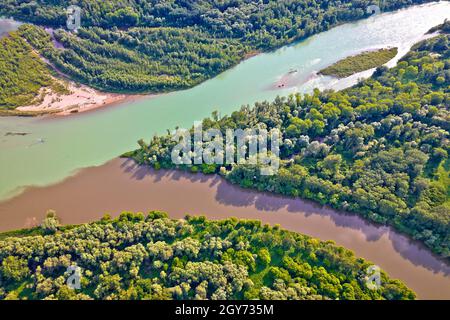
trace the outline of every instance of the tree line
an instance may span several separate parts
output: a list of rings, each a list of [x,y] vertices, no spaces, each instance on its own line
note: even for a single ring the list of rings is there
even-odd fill
[[[160,92],[190,87],[212,77],[238,63],[249,53],[270,50],[326,30],[341,23],[357,20],[371,15],[366,10],[373,2],[369,0],[288,0],[284,1],[240,0],[177,1],[157,0],[96,1],[92,0],[75,1],[59,0],[51,1],[41,0],[33,1],[5,0],[0,3],[0,15],[11,16],[21,20],[56,29],[52,41],[41,31],[28,28],[25,37],[29,40],[40,36],[39,43],[46,46],[33,46],[43,55],[52,61],[58,68],[78,81],[99,89],[117,92]],[[82,27],[76,34],[64,31],[67,18],[66,8],[72,4],[80,6],[82,10]],[[389,11],[425,2],[429,0],[384,0],[381,10]]]
[[[298,94],[277,98],[272,102],[259,102],[252,107],[247,105],[228,116],[219,117],[217,113],[203,121],[203,129],[214,128],[222,130],[240,128],[279,129],[284,137],[280,147],[281,167],[275,176],[261,176],[259,166],[237,164],[233,165],[206,165],[174,166],[171,157],[171,151],[176,143],[170,135],[156,136],[149,142],[141,140],[139,149],[124,156],[133,157],[138,163],[160,168],[178,168],[195,172],[222,174],[226,179],[243,187],[309,199],[339,209],[358,213],[378,223],[389,224],[423,242],[442,257],[449,258],[450,254],[449,148],[450,64],[449,37],[447,33],[419,43],[393,68],[379,67],[371,79],[364,80],[353,87],[339,92],[314,90],[312,94]]]
[[[60,227],[55,212],[49,212],[41,226],[31,230],[22,230],[0,238],[0,299],[90,300],[191,299],[275,299],[279,300],[368,299],[414,299],[416,295],[400,281],[391,279],[381,270],[381,286],[374,290],[367,286],[367,269],[372,264],[356,256],[351,252],[330,242],[325,242],[255,221],[231,218],[220,221],[210,221],[203,217],[187,217],[183,220],[170,220],[164,212],[153,211],[148,214],[125,212],[113,221],[108,215],[98,222],[77,226]],[[70,277],[74,269],[78,270],[79,287],[71,286]]]

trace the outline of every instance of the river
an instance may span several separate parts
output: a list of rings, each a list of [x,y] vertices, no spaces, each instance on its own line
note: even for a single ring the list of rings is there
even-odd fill
[[[431,28],[450,16],[450,2],[439,2],[379,15],[354,23],[342,25],[293,45],[287,46],[273,52],[262,54],[245,61],[215,78],[191,89],[140,100],[68,117],[20,118],[0,118],[0,200],[18,193],[23,187],[33,185],[43,186],[60,181],[81,168],[100,165],[127,151],[137,147],[136,141],[141,138],[150,139],[153,134],[162,133],[177,126],[191,127],[195,121],[210,115],[214,109],[223,114],[229,114],[241,106],[263,100],[272,100],[278,95],[286,95],[292,92],[310,92],[314,87],[339,89],[354,83],[361,74],[339,81],[329,77],[314,77],[315,72],[345,57],[367,49],[390,46],[398,46],[400,51],[397,58],[401,56]],[[287,75],[292,68],[298,70],[285,89],[274,85]],[[30,133],[24,136],[5,135],[9,132]]]
[[[20,118],[0,118],[0,208],[0,232],[37,224],[48,209],[55,209],[65,224],[90,222],[97,219],[107,212],[115,215],[124,210],[138,211],[165,210],[174,218],[183,217],[186,213],[203,214],[214,220],[231,216],[256,219],[325,240],[332,240],[380,266],[392,277],[401,279],[423,299],[450,299],[450,267],[421,245],[386,227],[375,226],[356,216],[338,212],[302,201],[247,191],[230,185],[219,178],[163,171],[155,173],[149,169],[136,167],[133,163],[118,159],[110,161],[122,153],[137,147],[136,141],[164,131],[177,125],[189,127],[215,110],[227,115],[242,105],[296,92],[309,92],[315,87],[340,89],[355,83],[360,76],[370,76],[369,71],[340,81],[331,78],[314,76],[317,71],[347,56],[364,50],[389,46],[399,47],[399,54],[390,64],[394,63],[431,28],[450,16],[450,3],[440,2],[379,15],[359,22],[340,26],[293,45],[254,57],[192,89],[140,100],[68,117]],[[287,87],[279,88],[276,84],[286,79],[291,68],[299,71],[289,79]],[[29,135],[5,135],[9,132],[21,132]]]
[[[337,244],[354,251],[356,255],[367,259],[378,265],[387,272],[391,277],[401,279],[423,299],[450,299],[450,266],[436,257],[420,244],[384,226],[376,226],[355,215],[338,212],[309,202],[245,190],[230,184],[219,177],[185,173],[177,171],[154,171],[148,168],[136,166],[132,160],[116,159],[104,165],[81,170],[78,174],[52,186],[30,188],[20,195],[0,204],[0,215],[2,219],[0,231],[32,226],[41,222],[47,209],[55,209],[63,224],[78,224],[100,219],[106,212],[114,216],[125,210],[147,212],[151,210],[160,210],[168,212],[171,218],[183,218],[186,214],[197,215],[205,215],[212,219],[222,219],[234,216],[240,218],[261,220],[272,225],[279,224],[284,228],[324,240],[334,240]]]

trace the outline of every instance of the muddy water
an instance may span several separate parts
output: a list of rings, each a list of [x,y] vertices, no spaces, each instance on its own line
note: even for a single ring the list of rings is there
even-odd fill
[[[188,214],[196,215],[203,214],[212,219],[220,219],[234,216],[239,218],[258,219],[271,224],[280,224],[283,228],[326,240],[333,240],[338,244],[350,249],[358,255],[375,263],[388,272],[391,277],[401,279],[423,299],[450,299],[450,267],[430,253],[427,249],[386,227],[375,226],[354,215],[341,213],[296,199],[291,199],[244,190],[228,183],[218,177],[209,177],[169,171],[155,171],[137,166],[131,161],[116,159],[102,166],[82,170],[77,174],[56,185],[41,188],[37,187],[29,188],[23,194],[0,204],[0,230],[4,231],[33,225],[42,220],[47,209],[54,209],[65,224],[76,224],[92,221],[100,218],[106,213],[117,214],[124,210],[137,211],[161,210],[166,211],[174,218],[181,218]]]

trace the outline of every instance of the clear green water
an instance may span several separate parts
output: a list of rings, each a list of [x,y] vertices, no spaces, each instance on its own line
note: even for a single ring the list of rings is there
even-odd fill
[[[314,73],[346,56],[371,48],[397,46],[401,56],[432,27],[450,17],[450,2],[440,2],[381,15],[356,23],[343,25],[294,45],[287,46],[271,53],[263,54],[243,62],[234,68],[192,89],[106,108],[93,112],[66,117],[52,118],[0,118],[0,200],[19,192],[24,186],[37,185],[42,186],[57,182],[72,174],[79,168],[100,165],[121,154],[137,147],[136,141],[141,138],[150,139],[152,135],[176,126],[191,127],[194,121],[200,120],[216,109],[222,114],[228,114],[237,109],[243,104],[250,104],[256,101],[267,100],[296,91],[305,92],[311,91],[314,87],[339,89],[354,84],[358,77],[371,75],[367,72],[339,81],[326,77],[313,77]],[[279,89],[275,83],[290,76],[289,86]],[[28,136],[4,136],[8,132],[28,132]],[[298,74],[286,76],[290,69],[298,69]],[[44,139],[45,143],[39,143],[38,139]]]

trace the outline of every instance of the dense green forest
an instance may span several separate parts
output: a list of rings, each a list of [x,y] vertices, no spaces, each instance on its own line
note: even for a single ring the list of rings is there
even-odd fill
[[[449,33],[419,43],[392,69],[378,68],[372,78],[360,82],[353,87],[339,92],[315,90],[313,94],[297,94],[267,102],[256,103],[254,107],[246,106],[228,116],[220,117],[215,112],[211,118],[203,119],[203,129],[217,128],[223,131],[227,128],[277,128],[284,134],[281,146],[281,167],[277,174],[272,176],[261,176],[259,166],[243,165],[219,166],[213,165],[187,166],[183,169],[208,173],[220,173],[230,181],[243,187],[309,199],[340,209],[357,213],[379,223],[389,224],[423,242],[435,252],[446,258],[450,258],[450,161],[448,157],[450,120],[450,66]],[[139,163],[159,168],[172,168],[171,151],[175,144],[171,135],[154,137],[149,144],[141,140],[140,149],[126,155],[132,157]],[[439,28],[447,31],[450,22]]]
[[[354,74],[367,70],[381,66],[393,59],[398,53],[398,48],[391,48],[389,49],[381,49],[373,51],[365,52],[359,54],[354,56],[348,57],[344,59],[339,61],[332,65],[320,71],[319,74],[333,76],[341,78],[348,77]]]
[[[135,28],[124,31],[118,29],[108,30],[97,27],[86,29],[80,29],[76,35],[60,29],[53,33],[53,38],[42,28],[30,25],[22,25],[19,30],[20,34],[37,50],[54,64],[60,70],[74,79],[95,88],[109,91],[132,92],[160,92],[189,87],[213,77],[222,71],[238,63],[249,52],[249,48],[233,39],[220,39],[212,38],[206,33],[190,29],[168,28]],[[57,49],[54,45],[55,41],[65,49]]]
[[[316,239],[264,225],[257,221],[230,219],[219,221],[209,221],[202,217],[189,217],[185,220],[170,220],[163,212],[150,212],[146,217],[142,214],[123,213],[115,221],[107,217],[98,222],[79,226],[59,227],[55,213],[50,213],[39,228],[23,232],[35,235],[20,237],[8,237],[0,241],[0,299],[229,299],[320,299],[415,299],[415,294],[399,281],[391,279],[381,271],[381,285],[377,290],[367,288],[367,270],[372,264],[357,257],[351,252],[330,242],[322,242]],[[80,267],[80,289],[71,290],[67,284],[72,273],[67,269],[72,266]]]
[[[53,43],[40,29],[27,28],[26,36],[40,53],[50,59],[60,70],[81,82],[99,89],[120,92],[159,92],[189,87],[216,75],[240,61],[247,55],[257,51],[269,50],[329,29],[338,24],[370,16],[366,8],[374,2],[370,0],[287,0],[283,1],[273,0],[202,0],[122,0],[95,1],[39,0],[35,1],[5,0],[0,3],[0,15],[11,16],[21,20],[55,28]],[[82,27],[76,34],[64,31],[67,18],[66,8],[72,4],[82,7]],[[382,6],[382,11],[390,11],[411,5],[425,3],[429,0],[384,0]]]
[[[370,0],[342,0],[338,1],[322,0],[286,0],[282,1],[270,0],[142,0],[108,0],[104,1],[88,0],[79,1],[59,0],[38,0],[34,1],[12,0],[4,0],[0,5],[0,14],[16,17],[21,20],[59,28],[65,26],[67,17],[66,10],[68,6],[72,4],[80,6],[82,10],[82,27],[88,27],[97,26],[107,30],[115,27],[122,29],[133,27],[173,27],[180,28],[195,27],[216,37],[227,38],[237,38],[251,43],[260,48],[269,48],[325,30],[339,23],[368,17],[367,8],[374,3]],[[414,4],[430,2],[425,0],[386,0],[381,2],[381,10],[390,11]]]
[[[9,36],[0,39],[0,109],[13,109],[19,106],[29,105],[39,97],[41,88],[52,85],[53,81],[49,70],[45,64],[36,53],[33,52],[31,46],[15,32],[11,32]]]

